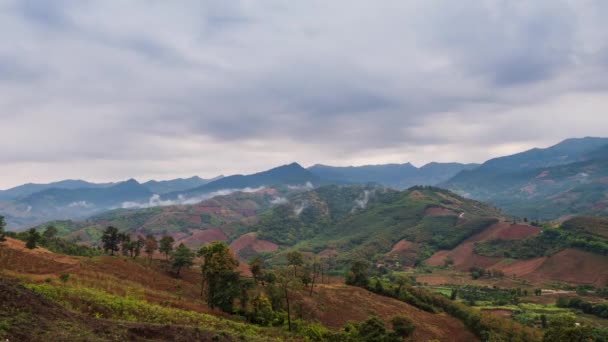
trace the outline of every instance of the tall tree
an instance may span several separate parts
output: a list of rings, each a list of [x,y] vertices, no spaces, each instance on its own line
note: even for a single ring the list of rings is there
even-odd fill
[[[144,247],[146,243],[146,241],[144,237],[140,235],[139,235],[136,241],[132,242],[132,257],[134,258],[138,257],[141,253],[141,251]]]
[[[43,232],[42,237],[43,241],[48,242],[46,243],[50,242],[56,238],[58,232],[57,228],[52,225],[51,225],[46,228],[47,229]]]
[[[276,271],[276,282],[281,290],[287,312],[288,325],[289,331],[292,331],[291,309],[294,300],[296,300],[297,290],[301,288],[301,281],[291,272],[286,268]]]
[[[5,227],[5,223],[4,216],[0,216],[0,243],[6,241]]]
[[[297,276],[297,267],[303,265],[304,262],[303,257],[301,253],[297,251],[293,251],[288,253],[287,256],[288,265],[293,266],[294,272],[294,276]]]
[[[367,287],[369,283],[369,279],[368,274],[369,265],[366,261],[362,260],[357,260],[352,264],[350,269],[346,276],[346,281],[345,281],[347,285],[352,285],[362,287]]]
[[[176,249],[171,256],[171,266],[174,271],[179,278],[180,272],[182,268],[192,266],[195,255],[196,254],[192,251],[182,243]]]
[[[131,238],[130,234],[125,232],[126,233],[120,233],[119,236],[121,247],[121,249],[123,256],[127,256],[132,255],[133,248],[134,246],[131,240]]]
[[[174,238],[171,236],[165,235],[161,238],[160,242],[159,251],[164,254],[165,254],[166,260],[168,260],[169,256],[173,250]]]
[[[26,242],[25,247],[29,249],[34,249],[37,247],[37,243],[40,241],[41,237],[40,233],[34,228],[32,228],[28,230],[26,238]]]
[[[255,282],[257,283],[262,280],[264,269],[265,268],[264,261],[261,257],[260,255],[255,255],[251,260],[249,264],[250,270],[254,279]]]
[[[145,245],[145,252],[148,256],[148,260],[151,260],[155,251],[158,249],[158,243],[156,239],[153,235],[150,234],[146,236]]]
[[[121,240],[119,234],[118,229],[112,226],[108,226],[103,233],[101,240],[103,244],[103,248],[106,253],[110,250],[111,255],[115,255],[113,253],[119,251],[119,244]]]
[[[201,295],[207,288],[207,303],[212,308],[219,308],[224,311],[228,312],[232,312],[234,299],[239,293],[239,274],[236,270],[239,264],[236,258],[227,245],[222,242],[214,242],[201,248],[198,252],[198,256],[203,257],[203,263],[201,266],[201,270],[203,281],[201,284]]]

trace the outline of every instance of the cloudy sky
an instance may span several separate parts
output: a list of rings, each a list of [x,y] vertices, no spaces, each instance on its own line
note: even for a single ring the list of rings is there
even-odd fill
[[[286,0],[231,1],[98,0],[49,1],[0,0],[0,145],[0,189],[26,182],[41,182],[69,178],[103,181],[134,177],[140,180],[253,172],[296,160],[306,166],[316,163],[350,165],[412,161],[416,166],[431,161],[475,162],[537,146],[548,146],[568,137],[608,136],[608,1],[577,0],[499,1],[463,0],[428,1]]]

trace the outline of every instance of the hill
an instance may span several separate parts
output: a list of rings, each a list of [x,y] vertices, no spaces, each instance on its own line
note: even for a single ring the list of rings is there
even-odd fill
[[[398,189],[405,189],[417,185],[435,185],[449,179],[461,171],[475,168],[478,164],[442,163],[430,163],[418,168],[409,163],[403,164],[394,164],[339,167],[318,164],[307,168],[321,179],[340,184],[355,183],[362,184],[373,183]]]
[[[254,188],[282,185],[287,186],[310,186],[320,180],[315,175],[295,162],[290,164],[281,166],[265,171],[249,175],[235,175],[224,177],[201,186],[182,192],[170,193],[163,197],[170,198],[176,198],[179,196],[190,197],[224,190]]]
[[[608,184],[608,139],[600,138],[586,138],[582,139],[571,139],[546,149],[536,149],[511,156],[494,159],[485,163],[475,170],[463,171],[441,185],[465,196],[493,203],[512,215],[544,220],[557,219],[565,215],[578,214],[608,215],[606,199]]]
[[[61,189],[97,188],[101,188],[113,185],[113,183],[92,183],[81,180],[63,180],[61,181],[45,184],[35,184],[31,183],[25,184],[5,190],[0,190],[0,200],[12,200],[34,194],[34,193],[54,188]]]
[[[608,220],[594,217],[577,217],[565,222],[559,227],[538,227],[500,222],[470,237],[455,248],[436,252],[426,263],[432,266],[441,266],[449,259],[457,270],[467,271],[474,267],[501,271],[507,276],[516,276],[539,283],[560,282],[575,284],[592,284],[600,288],[608,284]]]
[[[65,219],[82,218],[114,208],[120,207],[127,201],[147,201],[153,194],[145,187],[134,180],[130,180],[105,187],[97,188],[82,188],[70,189],[52,188],[34,193],[25,197],[9,202],[0,203],[0,209],[6,217],[10,228],[25,227],[53,219]]]
[[[210,179],[203,179],[197,176],[194,176],[190,178],[179,178],[170,180],[162,181],[151,180],[141,184],[152,192],[156,194],[163,194],[173,192],[179,192],[195,188],[222,178],[224,176],[220,176]]]
[[[320,283],[310,295],[308,290],[294,290],[292,300],[297,302],[300,331],[289,334],[284,326],[274,327],[261,327],[209,308],[200,301],[200,273],[195,267],[185,269],[181,278],[172,277],[162,260],[147,261],[140,259],[106,256],[87,258],[61,256],[42,249],[28,250],[18,241],[9,239],[7,244],[0,248],[0,300],[0,337],[15,340],[41,341],[52,337],[73,340],[113,341],[130,340],[271,341],[304,340],[305,336],[312,340],[321,340],[319,323],[336,332],[348,322],[361,322],[373,314],[386,321],[398,314],[408,317],[417,323],[413,337],[418,340],[439,339],[445,341],[478,340],[460,321],[445,314],[429,313],[401,301],[371,293],[360,288],[338,284]],[[320,322],[310,330],[306,330],[306,322]],[[70,274],[66,281],[59,281],[59,274]],[[19,278],[21,285],[11,280]]]

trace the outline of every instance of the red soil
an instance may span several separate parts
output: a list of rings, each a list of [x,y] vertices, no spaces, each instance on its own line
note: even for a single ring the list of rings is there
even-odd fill
[[[533,259],[527,260],[522,260],[516,261],[510,264],[500,263],[491,268],[496,269],[503,271],[506,276],[524,276],[532,273],[536,271],[547,259],[547,257],[541,257]]]
[[[198,229],[189,229],[192,235],[184,237],[176,242],[177,244],[182,243],[192,248],[196,248],[211,242],[218,241],[227,241],[228,238],[226,234],[220,230],[211,228],[213,229],[200,230]]]
[[[395,244],[389,253],[397,253],[401,252],[406,251],[412,247],[415,244],[411,242],[406,240],[401,240]]]
[[[509,240],[521,239],[534,236],[540,233],[540,229],[537,227],[526,225],[519,225],[517,224],[513,225],[507,222],[499,222],[466,240],[469,241],[480,241],[496,239]]]
[[[425,210],[425,215],[428,216],[456,216],[459,215],[455,212],[449,209],[441,207],[430,207]]]
[[[337,250],[335,249],[326,249],[319,253],[320,258],[321,257],[325,257],[336,256],[339,254]]]
[[[561,281],[576,284],[592,284],[598,287],[602,287],[608,285],[608,257],[573,249],[566,249],[550,257],[532,273],[528,274],[526,278],[531,280],[542,281]]]
[[[497,316],[509,318],[512,317],[513,313],[513,311],[506,309],[488,309],[486,310],[481,310],[484,312],[488,312],[493,314]]]
[[[55,254],[43,248],[29,249],[25,248],[25,243],[19,240],[7,238],[0,248],[0,265],[2,265],[2,270],[6,270],[19,273],[28,273],[43,276],[58,273],[68,273],[80,269],[80,260],[68,256]]]
[[[270,252],[278,250],[278,245],[268,241],[262,240],[258,240],[255,233],[249,233],[240,237],[236,240],[231,243],[229,247],[237,256],[240,251],[246,248],[250,248],[254,251],[258,253],[265,252]]]
[[[461,322],[445,314],[433,314],[423,311],[403,302],[391,298],[380,296],[356,287],[341,285],[321,285],[315,288],[316,295],[311,298],[307,294],[301,296],[305,304],[303,309],[305,317],[314,317],[324,324],[332,328],[340,328],[349,321],[360,321],[368,319],[370,315],[374,314],[387,321],[395,315],[403,315],[413,320],[417,326],[411,339],[418,341],[426,341],[435,339],[442,341],[479,341],[476,337],[464,327]]]

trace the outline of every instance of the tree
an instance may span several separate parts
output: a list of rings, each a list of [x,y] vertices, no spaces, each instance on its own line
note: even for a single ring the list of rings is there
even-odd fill
[[[291,304],[294,298],[295,294],[293,290],[298,286],[297,278],[286,269],[281,269],[276,274],[276,280],[281,290],[283,297],[285,301],[285,305],[287,312],[288,325],[289,331],[292,331],[291,310]]]
[[[192,266],[195,255],[193,251],[192,251],[182,243],[181,243],[176,250],[172,253],[171,258],[171,266],[174,271],[179,278],[180,272],[182,268]]]
[[[260,255],[255,255],[251,260],[249,264],[250,270],[254,279],[254,280],[257,284],[260,280],[262,280],[264,269],[265,267],[264,262]]]
[[[147,255],[149,260],[151,260],[155,251],[158,249],[158,243],[156,239],[153,235],[150,234],[146,236],[145,245],[145,252]]]
[[[201,271],[203,280],[201,284],[201,295],[206,287],[207,292],[207,303],[212,308],[218,308],[226,312],[232,312],[234,299],[239,293],[239,282],[240,276],[236,269],[239,264],[236,258],[227,245],[223,242],[215,242],[203,247],[198,251],[197,255],[204,258],[201,267]]]
[[[57,228],[51,225],[50,227],[49,225],[43,233],[42,236],[43,241],[47,242],[47,243],[55,239],[58,232]]]
[[[355,286],[364,287],[368,287],[369,283],[368,273],[369,265],[366,261],[361,260],[357,260],[352,264],[350,269],[346,276],[346,284]]]
[[[403,337],[403,338],[407,337],[411,335],[415,329],[415,325],[413,324],[412,320],[404,316],[394,316],[391,320],[392,327],[394,332],[399,336]]]
[[[360,340],[365,341],[384,341],[386,336],[386,329],[384,323],[380,318],[374,316],[359,324],[359,336]]]
[[[26,238],[26,242],[25,247],[29,249],[34,249],[37,247],[37,243],[40,241],[41,237],[40,233],[34,228],[32,228],[28,230]]]
[[[593,341],[592,335],[594,330],[590,327],[577,325],[573,317],[563,315],[553,318],[549,323],[549,327],[546,331],[543,337],[543,342],[579,341]]]
[[[130,234],[126,233],[120,233],[119,236],[120,241],[121,245],[121,249],[123,256],[128,256],[132,254],[132,251],[134,246],[132,243]]]
[[[294,276],[297,276],[297,267],[303,265],[304,261],[303,262],[303,257],[301,253],[296,251],[295,251],[287,253],[287,257],[288,265],[293,266],[294,270]]]
[[[165,235],[161,238],[160,243],[159,251],[164,254],[165,254],[166,258],[167,261],[168,259],[170,254],[171,254],[173,250],[174,238],[171,236]]]
[[[0,216],[0,243],[6,241],[5,227],[5,223],[4,216]]]
[[[139,235],[137,239],[137,240],[132,243],[132,257],[134,258],[138,257],[141,253],[142,248],[144,247],[146,243],[146,239],[143,236]]]
[[[119,251],[120,236],[117,228],[110,226],[105,229],[102,235],[101,242],[102,240],[104,252],[107,253],[109,250],[112,256],[113,256],[115,252]]]

